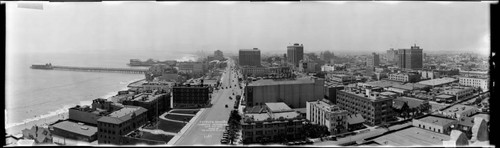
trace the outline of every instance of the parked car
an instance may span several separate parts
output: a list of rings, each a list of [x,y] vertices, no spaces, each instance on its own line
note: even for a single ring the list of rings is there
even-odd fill
[[[228,105],[226,103],[225,108],[228,108]]]

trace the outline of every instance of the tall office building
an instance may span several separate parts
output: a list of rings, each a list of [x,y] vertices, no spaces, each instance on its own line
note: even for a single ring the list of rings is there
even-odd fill
[[[242,66],[261,66],[261,53],[259,49],[258,48],[254,48],[252,49],[240,49],[239,52],[239,65]]]
[[[423,49],[422,49],[418,46],[414,45],[409,49],[399,49],[397,59],[398,57],[397,65],[399,68],[404,69],[411,69],[415,70],[422,69],[423,67],[423,63],[422,58],[423,54]]]
[[[217,50],[214,52],[214,56],[216,60],[220,60],[224,59],[223,52],[219,50]]]
[[[366,63],[367,61],[367,66],[374,67],[379,66],[380,60],[379,55],[375,53],[371,53],[373,54],[369,57],[368,56]]]
[[[290,46],[287,46],[287,57],[288,57],[287,61],[290,63],[294,64],[295,67],[297,67],[299,66],[299,62],[304,59],[304,54],[303,45],[301,44],[296,43]]]
[[[398,57],[397,59],[398,51],[399,50],[395,50],[392,48],[389,50],[387,50],[386,59],[387,57],[387,63],[393,64],[397,63]]]

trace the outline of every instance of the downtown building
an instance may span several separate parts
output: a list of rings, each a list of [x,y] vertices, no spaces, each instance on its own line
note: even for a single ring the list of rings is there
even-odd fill
[[[103,116],[107,115],[115,111],[119,110],[123,108],[122,104],[112,102],[105,99],[99,98],[98,99],[94,99],[91,105],[92,106],[86,106],[88,105],[82,106],[78,105],[74,107],[68,109],[69,115],[69,120],[80,122],[91,125],[97,125],[97,120]]]
[[[356,81],[356,77],[352,76],[354,75],[344,74],[339,74],[331,73],[327,73],[325,77],[329,82],[333,82],[340,85],[345,85],[353,83],[357,82]]]
[[[155,91],[151,92],[153,93],[142,93],[135,95],[132,96],[122,101],[123,106],[124,105],[139,106],[144,108],[147,109],[147,117],[149,121],[156,121],[156,118],[162,113],[166,111],[170,108],[170,93]]]
[[[317,63],[311,60],[300,60],[298,69],[300,72],[307,73],[313,73],[317,72],[316,69],[316,67]]]
[[[271,79],[265,79],[254,81],[250,83],[245,87],[244,98],[245,102],[247,106],[253,106],[262,105],[268,102],[284,102],[289,106],[293,108],[305,108],[306,106],[305,102],[324,98],[324,79],[309,77],[304,77],[291,80],[289,79],[279,79],[275,80]]]
[[[224,59],[223,52],[219,50],[215,50],[217,51],[214,51],[214,56],[215,60],[219,60],[219,61]]]
[[[285,139],[289,141],[305,138],[302,128],[303,128],[303,123],[307,120],[296,111],[290,108],[289,106],[282,102],[275,102],[273,103],[265,103],[264,105],[251,107],[247,107],[245,112],[241,121],[242,131],[242,135],[243,143],[261,143],[269,141],[285,141]]]
[[[364,90],[351,87],[347,87],[347,88],[343,90],[339,90],[337,93],[337,104],[340,108],[348,111],[352,114],[361,114],[364,119],[366,124],[371,125],[377,125],[391,121],[392,121],[394,115],[394,111],[392,110],[393,98],[386,96],[381,95],[377,92],[372,92],[371,87]]]
[[[288,46],[287,47],[287,62],[293,64],[295,68],[296,67],[299,67],[299,62],[304,59],[304,49],[302,44],[295,43],[295,44]]]
[[[306,102],[306,119],[310,121],[312,123],[320,125],[323,125],[327,127],[329,132],[334,135],[342,133],[347,131],[348,130],[348,126],[347,117],[349,114],[349,112],[345,110],[339,109],[341,108],[336,105],[330,104],[324,101],[316,100],[318,101],[314,101]]]
[[[489,89],[489,79],[485,78],[466,77],[459,77],[459,84],[463,86],[467,86],[478,87],[482,89],[482,91],[488,91]]]
[[[409,49],[399,49],[397,53],[397,66],[402,69],[407,69],[418,70],[423,68],[423,62],[422,58],[423,54],[423,49],[422,49],[418,46],[414,45]]]
[[[240,66],[253,66],[260,67],[261,65],[261,52],[258,48],[254,48],[252,49],[240,49],[239,52],[239,58],[238,56],[239,61],[238,62]]]
[[[453,100],[462,100],[473,96],[474,94],[474,89],[470,87],[460,87],[456,88],[446,89],[442,92],[445,94],[455,96],[455,99]]]
[[[389,80],[403,82],[407,82],[414,83],[420,81],[420,77],[422,77],[418,74],[414,73],[391,73],[393,74],[389,74]]]
[[[388,49],[386,54],[387,62],[389,64],[395,64],[397,63],[399,59],[398,56],[398,50],[394,50],[392,47],[389,51]]]
[[[378,54],[374,53],[371,54],[373,55],[371,55],[366,59],[366,63],[368,67],[378,67],[380,63],[380,59]]]
[[[199,107],[203,107],[209,104],[210,102],[210,88],[207,84],[193,85],[188,84],[186,85],[177,85],[172,88],[172,96],[173,108],[186,108]]]
[[[178,62],[177,64],[178,70],[179,72],[184,73],[192,73],[201,74],[205,73],[205,72],[208,67],[209,66],[202,62]]]
[[[256,77],[266,77],[266,76],[278,78],[290,78],[292,75],[291,68],[289,67],[284,66],[268,67],[262,67],[250,66],[246,66],[241,68],[242,69],[242,73],[245,77],[249,76]]]
[[[97,137],[99,145],[106,144],[121,145],[127,142],[123,136],[132,131],[140,127],[145,124],[146,124],[147,120],[147,109],[142,107],[132,106],[124,106],[122,109],[115,111],[108,115],[102,117],[97,120],[97,126],[98,130]]]
[[[177,74],[178,71],[174,68],[172,66],[165,64],[156,64],[152,66],[145,72],[145,77],[147,81],[152,81],[156,78],[158,79],[169,80],[171,79],[176,80],[178,75]]]

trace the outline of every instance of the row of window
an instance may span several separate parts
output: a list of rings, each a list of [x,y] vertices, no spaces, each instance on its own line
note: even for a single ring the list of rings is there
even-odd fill
[[[264,135],[279,134],[283,134],[295,132],[301,132],[300,128],[288,128],[286,129],[281,129],[277,130],[279,129],[269,130],[260,130],[253,132],[254,131],[250,131],[246,132],[248,131],[242,132],[246,135],[243,136],[253,136],[255,132],[255,135],[259,136]]]

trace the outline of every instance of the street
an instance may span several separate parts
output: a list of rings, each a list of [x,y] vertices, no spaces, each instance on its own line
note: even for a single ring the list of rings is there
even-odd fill
[[[233,71],[234,63],[230,58],[228,61],[228,65],[221,79],[221,86],[225,89],[220,89],[214,92],[211,102],[213,106],[205,109],[201,116],[194,121],[193,126],[188,129],[173,145],[220,145],[220,141],[222,137],[224,131],[224,127],[227,125],[227,121],[229,118],[230,111],[234,109],[235,96],[240,94],[241,90],[237,87],[234,86],[238,83],[236,75]],[[233,99],[229,99],[230,95]],[[232,88],[225,88],[230,86]],[[227,104],[227,108],[225,107]]]

